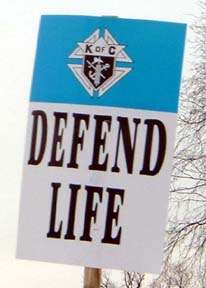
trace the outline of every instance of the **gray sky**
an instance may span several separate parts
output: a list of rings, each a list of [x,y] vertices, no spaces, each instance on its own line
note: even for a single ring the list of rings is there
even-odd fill
[[[15,260],[15,252],[19,204],[21,183],[23,156],[29,95],[39,20],[41,14],[72,14],[95,15],[115,15],[123,17],[142,18],[182,22],[190,22],[193,15],[198,15],[198,7],[195,0],[175,0],[171,1],[167,0],[129,0],[125,1],[111,0],[98,1],[90,0],[61,0],[57,1],[51,0],[37,0],[33,1],[19,0],[10,0],[8,1],[0,0],[1,9],[0,16],[0,93],[2,101],[2,107],[0,115],[0,133],[1,137],[0,162],[0,179],[1,183],[0,204],[0,269],[1,273],[0,282],[0,287],[7,288],[15,287],[46,288],[82,287],[82,268],[62,265]]]

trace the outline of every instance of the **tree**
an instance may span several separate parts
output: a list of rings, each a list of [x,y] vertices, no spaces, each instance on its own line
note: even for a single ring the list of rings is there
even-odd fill
[[[191,271],[189,272],[184,268],[182,264],[178,264],[180,265],[167,265],[165,266],[164,271],[158,279],[154,280],[154,281],[150,286],[150,288],[180,288],[193,287],[197,287],[195,286],[190,286],[193,275]]]
[[[140,274],[141,273],[129,272],[124,272],[124,283],[125,283],[124,287],[127,288],[141,288],[142,286],[142,284],[144,280],[144,275]]]
[[[102,278],[101,288],[116,288],[117,286],[111,279],[107,273],[103,273]]]
[[[118,288],[116,287],[125,288],[141,288],[144,280],[144,275],[143,275],[139,273],[131,272],[125,272],[127,271],[123,272],[122,282],[120,285],[116,283],[112,282],[112,281],[108,274],[106,273],[103,274],[102,285],[101,283],[101,288]]]

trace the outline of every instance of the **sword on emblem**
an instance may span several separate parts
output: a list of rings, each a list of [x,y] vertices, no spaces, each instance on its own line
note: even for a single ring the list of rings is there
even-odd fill
[[[94,71],[94,73],[91,69],[89,72],[89,76],[94,82],[95,86],[98,86],[100,84],[101,80],[101,78],[105,79],[106,78],[102,73],[102,71],[105,71],[109,69],[110,68],[110,64],[106,63],[107,64],[102,64],[104,63],[100,57],[95,57],[93,62],[91,62],[88,60],[87,59],[88,67],[93,69]]]

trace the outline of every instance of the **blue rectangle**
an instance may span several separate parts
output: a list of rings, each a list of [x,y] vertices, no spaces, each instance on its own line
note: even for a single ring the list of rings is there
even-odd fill
[[[128,108],[170,112],[177,112],[181,75],[183,54],[185,38],[186,24],[152,21],[125,19],[109,17],[71,16],[42,16],[41,21],[35,65],[31,94],[31,101],[36,102],[67,103],[89,105],[93,105]],[[68,64],[84,65],[84,59],[73,59],[68,57],[78,46],[78,42],[83,42],[93,33],[100,28],[100,35],[104,34],[106,28],[118,43],[125,46],[124,50],[131,59],[132,63],[117,61],[116,66],[123,68],[131,68],[132,70],[109,89],[100,98],[97,91],[92,97],[69,68]]]

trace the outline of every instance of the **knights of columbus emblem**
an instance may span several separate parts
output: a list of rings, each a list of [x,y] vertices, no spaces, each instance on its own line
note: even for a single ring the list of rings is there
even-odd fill
[[[82,64],[67,64],[72,71],[76,77],[91,96],[93,96],[95,91],[101,96],[122,78],[132,70],[128,67],[121,67],[117,66],[117,62],[126,62],[131,63],[132,61],[129,57],[124,50],[125,46],[118,43],[109,32],[108,30],[105,30],[104,37],[100,37],[100,30],[98,29],[88,38],[83,42],[79,42],[77,47],[69,57],[70,58],[77,58],[82,59]]]

